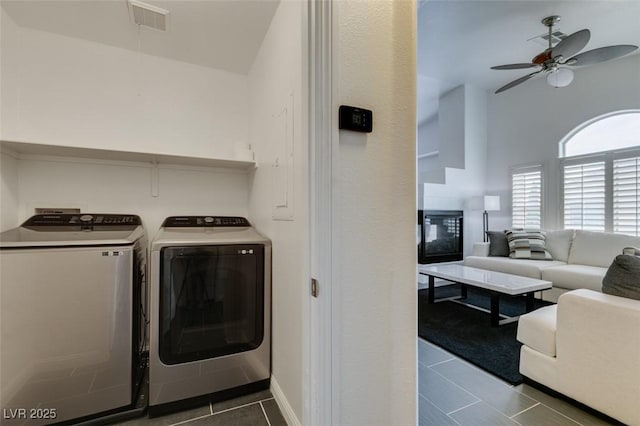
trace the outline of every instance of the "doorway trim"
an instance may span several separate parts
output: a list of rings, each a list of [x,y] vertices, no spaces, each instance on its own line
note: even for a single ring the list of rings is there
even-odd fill
[[[332,289],[333,201],[332,179],[333,165],[333,145],[336,120],[333,113],[334,88],[333,79],[335,72],[333,59],[333,0],[308,0],[308,92],[309,182],[309,221],[310,225],[309,252],[309,291],[305,293],[306,329],[303,390],[305,397],[303,425],[321,426],[333,424],[339,418],[335,380],[337,348],[333,331],[339,320],[332,311],[334,293]],[[311,295],[311,279],[317,281],[317,297]]]

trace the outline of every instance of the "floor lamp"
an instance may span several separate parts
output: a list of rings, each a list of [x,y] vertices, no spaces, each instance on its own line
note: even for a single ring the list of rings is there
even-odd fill
[[[500,211],[500,196],[483,196],[483,205],[484,209],[483,216],[483,241],[486,242],[488,241],[488,237],[487,233],[489,229],[488,218],[488,211]]]

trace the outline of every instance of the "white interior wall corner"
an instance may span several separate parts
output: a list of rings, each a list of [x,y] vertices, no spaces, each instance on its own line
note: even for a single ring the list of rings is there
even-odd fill
[[[0,232],[13,228],[19,225],[19,217],[18,213],[19,209],[18,192],[19,182],[18,161],[17,156],[11,153],[0,151]]]
[[[333,309],[339,319],[336,338],[334,374],[334,401],[337,414],[335,424],[417,424],[416,352],[417,316],[415,311],[416,267],[415,232],[416,228],[416,39],[416,5],[414,1],[391,2],[334,2],[334,58],[337,68],[337,97],[334,101],[334,112],[341,103],[372,109],[374,114],[373,133],[365,134],[342,131],[334,143],[333,268]]]
[[[465,123],[467,118],[465,114],[466,96],[465,86],[459,86],[442,95],[439,100],[438,120],[439,138],[439,156],[440,162],[443,167],[465,169],[465,148],[466,128]]]
[[[18,119],[17,115],[18,111],[15,105],[17,105],[19,93],[16,81],[19,75],[20,53],[20,29],[4,10],[4,8],[0,7],[0,140],[7,140],[7,135],[15,133],[17,123]]]
[[[308,236],[308,215],[306,195],[308,191],[308,150],[302,115],[303,89],[303,69],[302,44],[304,31],[302,18],[305,2],[280,2],[249,74],[249,138],[259,164],[252,176],[249,204],[249,212],[251,220],[257,228],[272,240],[273,246],[272,328],[273,332],[272,363],[272,376],[277,377],[279,405],[288,407],[287,415],[296,418],[298,424],[303,417],[303,329],[303,294],[308,274],[307,258]],[[293,196],[293,221],[273,221],[273,207],[276,182],[273,165],[276,154],[276,146],[281,143],[273,126],[278,115],[286,106],[290,111],[290,96],[293,92],[294,98],[293,114],[294,126],[294,155],[292,177],[294,181]]]

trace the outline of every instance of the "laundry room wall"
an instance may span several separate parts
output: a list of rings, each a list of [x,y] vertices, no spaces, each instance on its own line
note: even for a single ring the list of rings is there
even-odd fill
[[[0,8],[2,53],[0,82],[1,140],[113,150],[171,154],[210,158],[233,158],[248,147],[248,77],[243,75],[139,53],[129,50],[16,25],[4,8]],[[2,230],[13,227],[33,214],[35,207],[80,207],[82,211],[135,213],[142,216],[151,237],[165,216],[180,214],[248,215],[249,178],[246,171],[200,167],[159,165],[159,197],[151,196],[151,164],[71,158],[58,158],[19,154],[20,160],[3,154],[2,167]],[[153,34],[142,29],[140,43]]]
[[[0,138],[4,140],[80,147],[228,158],[233,158],[235,146],[246,146],[248,138],[247,124],[248,90],[247,76],[136,52],[137,39],[133,38],[130,50],[16,25],[2,8],[2,89],[2,124]],[[154,36],[154,31],[141,29],[140,44],[144,46],[146,38]]]
[[[32,215],[37,207],[78,207],[84,212],[106,212],[139,214],[143,220],[150,238],[155,234],[164,218],[171,215],[247,215],[249,177],[246,171],[239,171],[209,168],[161,165],[158,171],[158,197],[153,196],[151,192],[152,168],[143,163],[106,161],[69,158],[37,157],[18,160],[18,213],[20,222]]]
[[[0,153],[0,232],[18,225],[18,162],[16,153],[10,153],[3,149]],[[15,61],[17,47],[15,42],[10,44],[9,40],[16,41],[18,28],[15,24],[0,7],[0,65]],[[16,88],[8,83],[11,71],[2,66],[0,70],[0,136],[10,115],[2,107],[1,101],[6,96],[15,96]]]
[[[308,172],[307,160],[308,150],[302,111],[303,82],[306,41],[306,34],[303,30],[304,2],[281,1],[249,75],[250,110],[250,139],[258,164],[251,183],[249,214],[255,226],[272,240],[273,247],[272,322],[272,390],[289,425],[301,424],[303,409],[303,316],[302,307],[307,288],[308,266],[307,256],[308,238],[307,204]]]
[[[18,167],[19,165],[16,154],[0,151],[0,232],[14,227],[18,226],[19,222],[18,207]]]

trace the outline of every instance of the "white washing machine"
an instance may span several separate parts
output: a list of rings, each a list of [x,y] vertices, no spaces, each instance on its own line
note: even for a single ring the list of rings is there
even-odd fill
[[[0,321],[1,337],[0,355],[2,424],[47,424],[72,420],[76,423],[92,417],[134,412],[146,365],[145,340],[147,329],[145,320],[147,239],[139,217],[131,215],[95,214],[34,215],[20,227],[0,233]]]
[[[220,399],[267,388],[270,380],[271,322],[271,242],[253,228],[245,218],[212,216],[167,217],[151,245],[149,391],[149,414],[154,415],[206,399]]]

